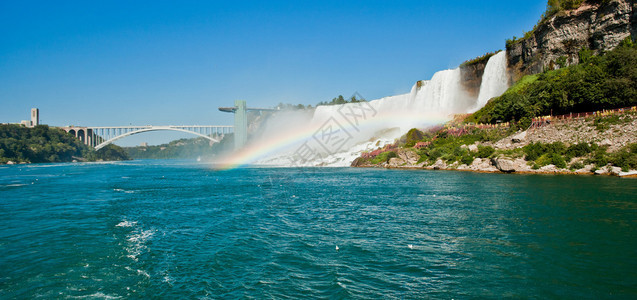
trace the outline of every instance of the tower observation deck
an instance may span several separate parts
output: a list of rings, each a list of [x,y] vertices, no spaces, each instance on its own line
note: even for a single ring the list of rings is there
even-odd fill
[[[235,113],[234,120],[234,135],[235,149],[237,150],[241,148],[246,144],[247,140],[247,129],[248,125],[247,118],[247,111],[255,111],[259,112],[268,111],[276,111],[276,109],[262,108],[248,108],[245,100],[235,100],[235,107],[219,107],[219,111],[231,113]]]

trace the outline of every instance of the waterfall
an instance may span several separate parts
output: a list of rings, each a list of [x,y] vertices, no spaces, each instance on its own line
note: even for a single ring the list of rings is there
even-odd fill
[[[490,58],[486,64],[481,83],[479,95],[477,99],[468,96],[461,83],[462,79],[460,68],[436,72],[430,80],[418,82],[412,86],[410,93],[390,96],[370,101],[369,105],[379,112],[377,118],[382,118],[388,115],[397,115],[404,114],[406,118],[394,126],[414,121],[426,124],[430,120],[426,118],[436,117],[436,122],[441,118],[450,118],[452,114],[466,113],[483,107],[489,99],[499,96],[508,89],[508,81],[506,51],[501,51]],[[333,116],[338,115],[338,111],[343,105],[318,106],[314,114],[313,121],[324,121]],[[418,124],[410,124],[416,126]]]
[[[313,166],[348,166],[354,158],[358,157],[362,151],[368,151],[390,143],[412,128],[424,128],[450,120],[454,114],[466,113],[480,109],[490,98],[501,95],[509,86],[506,71],[506,52],[500,52],[489,59],[485,68],[478,98],[470,97],[462,85],[462,77],[460,68],[436,72],[429,81],[417,81],[408,93],[385,97],[368,102],[316,107],[314,111],[280,112],[265,124],[264,134],[252,141],[252,151],[247,151],[243,158],[237,160],[243,163],[252,162],[269,165],[299,165],[298,162],[289,163],[289,158],[300,153],[315,155],[316,159],[305,161],[300,165]],[[340,138],[323,142],[319,141],[320,136],[324,136],[327,127],[340,133]],[[355,118],[345,114],[364,106],[367,110]]]
[[[442,118],[448,118],[451,114],[464,113],[476,102],[468,97],[461,84],[462,78],[460,68],[455,69],[436,72],[429,81],[420,81],[413,85],[409,93],[385,97],[380,99],[370,101],[369,105],[375,109],[378,113],[375,119],[394,118],[394,127],[400,127],[407,130],[411,128],[428,124],[432,116],[437,122]],[[324,121],[331,117],[336,116],[343,105],[336,105],[332,106],[317,106],[312,122],[318,122]],[[409,124],[410,128],[403,128],[402,124]],[[384,124],[391,127],[392,124]]]
[[[501,51],[493,56],[489,59],[484,71],[479,94],[474,111],[481,108],[492,98],[502,95],[508,88],[507,60],[505,51]]]

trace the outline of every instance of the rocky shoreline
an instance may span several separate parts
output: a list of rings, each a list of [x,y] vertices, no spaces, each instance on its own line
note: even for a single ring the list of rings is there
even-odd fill
[[[544,166],[538,169],[533,169],[524,159],[490,158],[485,159],[481,158],[476,158],[473,163],[469,165],[456,163],[448,164],[439,159],[434,164],[428,165],[424,162],[418,163],[405,163],[399,158],[392,158],[389,162],[377,165],[375,164],[358,164],[355,160],[351,167],[370,168],[403,169],[408,170],[442,170],[463,171],[483,173],[540,174],[563,175],[601,175],[625,177],[633,177],[637,178],[637,170],[632,170],[624,172],[618,167],[608,166],[595,170],[592,164],[586,165],[582,168],[577,170],[561,169],[553,165]],[[405,152],[410,151],[401,149],[399,156],[406,156]]]
[[[433,165],[428,165],[422,163],[411,165],[404,164],[400,165],[395,164],[395,161],[382,165],[353,165],[353,167],[368,168],[402,169],[407,170],[435,170],[462,171],[483,173],[539,174],[562,175],[602,175],[624,177],[632,177],[637,178],[637,170],[631,170],[627,172],[623,172],[619,167],[608,166],[604,168],[593,171],[593,165],[587,165],[583,168],[578,170],[572,171],[568,169],[560,169],[552,165],[546,166],[539,169],[533,169],[522,159],[518,159],[514,161],[503,159],[484,159],[476,158],[474,162],[470,165],[460,164],[462,165],[454,164],[448,165],[441,160],[436,161]]]
[[[538,128],[531,128],[524,131],[519,131],[496,142],[478,142],[468,145],[464,145],[460,147],[472,153],[477,153],[479,146],[485,147],[489,146],[495,148],[495,153],[485,158],[476,157],[470,164],[463,163],[459,161],[449,163],[439,158],[434,162],[422,161],[417,149],[409,147],[403,147],[394,150],[395,155],[384,162],[374,163],[367,159],[360,157],[353,161],[351,167],[387,168],[391,169],[428,170],[450,170],[489,173],[540,174],[601,175],[627,177],[637,177],[637,170],[623,170],[619,167],[608,164],[604,166],[596,166],[591,163],[586,163],[586,157],[575,157],[565,163],[569,166],[578,165],[578,168],[560,168],[552,164],[534,168],[532,162],[527,161],[521,151],[523,147],[531,143],[541,142],[546,143],[560,142],[570,145],[581,143],[595,144],[606,147],[609,152],[614,152],[632,143],[637,143],[637,115],[633,113],[622,114],[622,121],[615,124],[605,124],[601,126],[597,124],[594,118],[574,118],[566,120],[554,121]]]

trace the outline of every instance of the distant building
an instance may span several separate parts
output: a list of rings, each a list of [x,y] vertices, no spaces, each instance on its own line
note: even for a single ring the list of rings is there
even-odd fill
[[[39,125],[39,109],[37,108],[32,108],[31,111],[31,120],[23,120],[19,123],[22,125],[30,128]]]
[[[31,111],[31,127],[39,125],[39,109],[37,108],[32,108]]]
[[[148,147],[148,143],[147,142],[143,142],[139,145],[143,147]]]

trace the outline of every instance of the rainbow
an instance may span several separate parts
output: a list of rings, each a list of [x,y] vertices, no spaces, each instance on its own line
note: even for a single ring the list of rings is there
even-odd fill
[[[260,159],[274,154],[301,142],[310,139],[322,124],[315,126],[302,126],[297,129],[292,129],[277,135],[269,139],[246,145],[243,149],[228,156],[214,166],[215,169],[226,170],[246,166],[251,164]],[[385,128],[391,128],[393,124],[417,124],[420,128],[443,123],[451,119],[450,117],[442,115],[425,116],[421,113],[409,112],[394,112],[392,113],[380,113],[375,117],[364,120],[359,120],[359,127],[384,129]],[[346,128],[353,128],[347,124]]]

